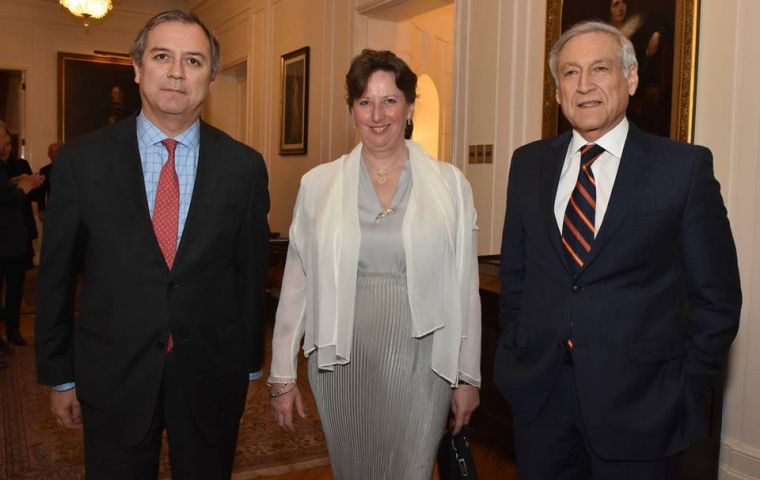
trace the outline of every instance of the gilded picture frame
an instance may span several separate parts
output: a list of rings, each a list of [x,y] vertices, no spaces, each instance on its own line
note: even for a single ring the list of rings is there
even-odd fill
[[[642,43],[647,46],[636,53],[639,58],[639,89],[629,105],[628,117],[642,129],[688,143],[693,141],[699,16],[699,0],[636,0],[638,10],[629,10],[633,14],[647,15],[658,19],[662,32],[659,44],[664,59],[659,64],[659,72],[654,67],[651,74],[642,70],[649,58],[652,37]],[[556,86],[548,66],[549,52],[563,30],[582,20],[598,19],[612,23],[612,0],[608,3],[597,0],[547,0],[547,7],[545,41],[542,136],[547,138],[570,127],[560,113],[555,97]],[[614,2],[625,3],[629,9],[633,1]],[[650,110],[646,110],[646,101],[654,107]],[[606,10],[599,9],[601,4],[605,4]],[[635,47],[638,43],[631,37]],[[672,60],[667,60],[668,51]],[[656,92],[653,97],[647,92]],[[651,122],[645,117],[649,113]],[[650,122],[653,128],[647,128]],[[638,120],[634,112],[639,114]]]
[[[280,130],[279,155],[306,155],[308,150],[308,122],[309,88],[310,48],[309,46],[281,55],[280,75],[281,77]]]
[[[58,142],[62,143],[89,132],[123,119],[140,109],[140,97],[138,87],[134,80],[134,72],[131,59],[125,54],[98,55],[58,52],[57,80],[58,84]]]

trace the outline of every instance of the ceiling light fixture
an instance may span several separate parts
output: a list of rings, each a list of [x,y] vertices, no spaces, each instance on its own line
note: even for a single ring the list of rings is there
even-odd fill
[[[60,4],[67,8],[73,15],[84,18],[83,19],[85,27],[89,26],[91,18],[99,19],[102,18],[108,14],[112,8],[112,0],[60,0]]]

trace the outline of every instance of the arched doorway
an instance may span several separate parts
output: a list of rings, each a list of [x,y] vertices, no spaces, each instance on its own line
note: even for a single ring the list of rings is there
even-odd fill
[[[417,87],[418,97],[415,103],[414,120],[414,128],[412,139],[424,147],[427,152],[434,158],[439,158],[440,118],[440,105],[438,91],[433,81],[430,76],[426,74],[421,74],[418,79],[418,83]]]

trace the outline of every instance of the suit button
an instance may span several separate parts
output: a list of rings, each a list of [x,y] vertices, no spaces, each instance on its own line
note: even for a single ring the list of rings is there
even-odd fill
[[[156,350],[163,351],[165,350],[165,344],[162,342],[157,342],[155,346],[156,348]]]
[[[574,293],[578,293],[582,291],[581,287],[577,285],[573,285],[572,288],[572,292]]]
[[[174,290],[172,289],[176,289],[178,286],[175,282],[171,281],[168,284],[168,288]]]

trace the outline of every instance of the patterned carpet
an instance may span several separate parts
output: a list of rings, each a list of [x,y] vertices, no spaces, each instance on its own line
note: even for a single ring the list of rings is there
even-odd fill
[[[0,480],[63,480],[84,479],[82,437],[81,430],[67,430],[58,426],[49,410],[49,393],[47,388],[37,385],[35,378],[35,366],[32,346],[17,348],[9,367],[0,371]],[[271,475],[328,463],[327,453],[316,408],[306,380],[306,365],[302,356],[299,365],[299,385],[304,396],[307,419],[296,418],[296,434],[281,431],[274,422],[270,413],[267,388],[263,380],[253,382],[249,391],[246,409],[242,420],[235,461],[233,478],[237,480],[253,479],[260,475]],[[31,313],[33,306],[33,281],[30,281],[25,300],[25,311]],[[165,448],[160,466],[161,478],[171,478]],[[25,315],[24,323],[31,322],[32,315]]]

